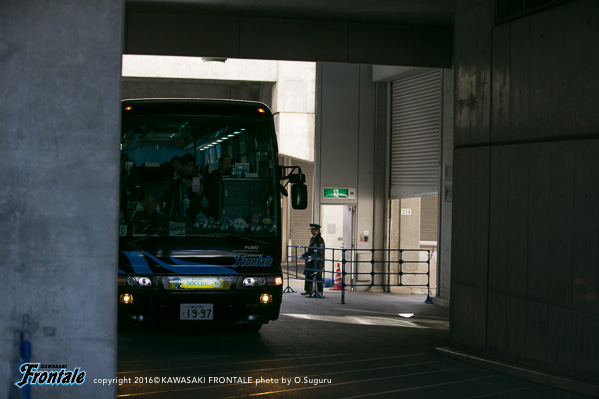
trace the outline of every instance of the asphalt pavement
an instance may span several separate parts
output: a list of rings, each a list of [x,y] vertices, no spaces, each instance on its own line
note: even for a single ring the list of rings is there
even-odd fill
[[[144,326],[119,333],[118,397],[177,398],[241,398],[257,396],[273,398],[473,398],[551,398],[570,399],[586,397],[491,370],[439,353],[438,348],[447,347],[449,334],[448,308],[425,302],[426,296],[399,295],[377,292],[345,292],[345,304],[341,304],[341,292],[325,288],[324,298],[310,298],[300,295],[301,281],[292,281],[291,287],[295,292],[285,293],[280,318],[263,327],[259,333],[244,333],[228,327],[209,328],[203,327]]]

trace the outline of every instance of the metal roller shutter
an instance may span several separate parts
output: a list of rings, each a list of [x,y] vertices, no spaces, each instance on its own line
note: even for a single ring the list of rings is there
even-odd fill
[[[438,193],[439,170],[439,160],[442,114],[442,71],[437,69],[397,80],[392,82],[391,165],[391,181],[390,194],[393,199],[430,195]]]

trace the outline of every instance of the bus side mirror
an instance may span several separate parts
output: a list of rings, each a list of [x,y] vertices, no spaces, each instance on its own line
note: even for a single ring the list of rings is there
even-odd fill
[[[305,184],[306,178],[299,166],[280,166],[280,172],[281,180],[288,180],[287,184],[291,183],[291,204],[293,209],[303,210],[307,209],[308,198],[307,187]],[[286,197],[287,193],[283,186],[280,186],[282,194],[283,192]],[[288,169],[291,172],[287,173]]]
[[[297,183],[292,185],[291,190],[291,204],[293,209],[304,210],[307,208],[307,186],[302,183]]]

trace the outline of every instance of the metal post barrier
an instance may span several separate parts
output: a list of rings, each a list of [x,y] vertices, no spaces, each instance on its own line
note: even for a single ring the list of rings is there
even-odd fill
[[[290,256],[289,252],[291,248],[295,250],[295,255],[297,255],[297,249],[298,248],[294,247],[287,246],[287,251],[286,249],[287,255],[287,271],[286,269],[287,277],[287,287],[282,291],[285,293],[292,293],[296,291],[292,289],[290,285],[290,277],[289,262]],[[295,257],[294,256],[295,260],[296,272],[296,277],[297,275],[297,258]]]
[[[346,267],[346,249],[342,249],[342,281],[341,300],[341,304],[345,304],[345,291],[346,283],[345,285]]]
[[[434,302],[433,301],[430,295],[430,267],[431,255],[431,251],[427,249],[427,254],[428,258],[427,263],[428,263],[427,272],[427,297],[425,301],[425,303],[431,304]]]
[[[311,270],[312,272],[312,292],[307,296],[310,298],[324,298],[323,293],[319,292],[318,287],[318,283],[322,284],[324,289],[323,271],[322,273],[318,266],[318,261],[320,260],[317,253],[316,258],[312,258],[312,260],[307,260],[306,270]],[[311,262],[313,268],[309,269],[308,266]]]

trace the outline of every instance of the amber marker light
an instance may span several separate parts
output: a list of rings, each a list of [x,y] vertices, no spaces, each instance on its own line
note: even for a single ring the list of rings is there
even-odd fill
[[[133,301],[133,296],[130,294],[124,294],[120,295],[120,302],[124,304],[131,304]]]
[[[131,111],[132,110],[132,106],[127,106],[123,109],[126,111]]]
[[[275,286],[279,286],[283,284],[283,282],[282,277],[278,276],[274,277],[269,277],[268,285]]]
[[[260,301],[262,304],[266,304],[272,302],[272,296],[266,293],[265,293],[260,296]]]
[[[267,111],[263,110],[265,109],[259,108],[256,110],[260,113],[264,113]]]

